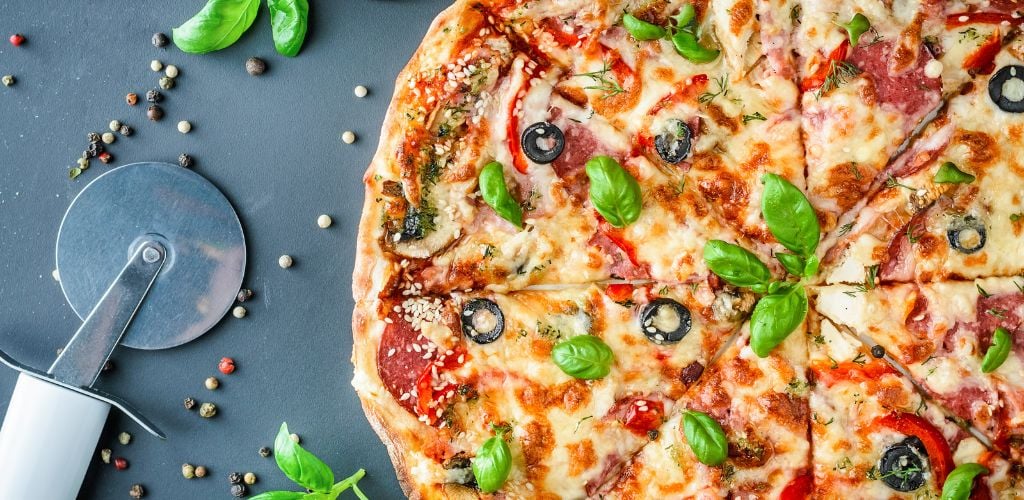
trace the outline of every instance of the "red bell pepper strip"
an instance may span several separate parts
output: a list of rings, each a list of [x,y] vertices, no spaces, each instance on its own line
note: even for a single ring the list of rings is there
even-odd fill
[[[805,500],[809,498],[813,483],[813,478],[811,474],[807,472],[803,472],[790,481],[784,488],[780,494],[779,500]]]
[[[932,469],[933,474],[937,481],[937,487],[941,490],[947,476],[955,467],[950,446],[941,432],[925,419],[915,414],[895,411],[887,415],[875,419],[874,423],[891,429],[909,436],[915,436],[921,440],[925,447]]]
[[[990,74],[995,68],[994,59],[999,52],[1002,46],[1000,32],[997,28],[990,36],[978,49],[966,58],[963,63],[963,69],[973,71],[979,74]]]
[[[834,62],[840,62],[845,60],[848,54],[850,45],[849,39],[844,39],[842,43],[830,52],[827,58],[818,67],[814,72],[803,79],[800,84],[801,91],[805,92],[818,89],[824,84],[830,72]]]

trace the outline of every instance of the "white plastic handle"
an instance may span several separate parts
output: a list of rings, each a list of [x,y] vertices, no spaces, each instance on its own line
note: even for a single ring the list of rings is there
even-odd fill
[[[54,500],[74,500],[78,493],[110,409],[109,404],[21,373],[9,404],[0,434],[0,499],[37,499],[41,495]]]

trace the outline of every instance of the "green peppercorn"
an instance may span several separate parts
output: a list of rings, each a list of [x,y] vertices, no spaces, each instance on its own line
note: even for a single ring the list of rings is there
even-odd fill
[[[110,464],[112,454],[112,450],[108,448],[100,449],[100,457],[102,462],[106,464]]]
[[[139,499],[145,497],[145,492],[143,487],[139,484],[133,484],[130,488],[129,492],[129,496],[134,499]]]
[[[211,403],[201,403],[199,410],[199,415],[204,418],[210,418],[214,417],[217,413],[217,408],[215,404]]]
[[[118,440],[120,444],[125,445],[127,445],[131,442],[132,438],[131,434],[127,432],[121,432],[118,436]]]
[[[1,81],[4,86],[10,87],[14,85],[16,83],[16,79],[11,75],[5,75],[2,77],[0,77],[0,83]]]
[[[188,463],[182,464],[182,474],[184,478],[189,479],[193,479],[196,475],[196,467]]]
[[[159,85],[162,89],[166,90],[174,88],[175,83],[174,78],[169,77],[165,76],[159,79]]]

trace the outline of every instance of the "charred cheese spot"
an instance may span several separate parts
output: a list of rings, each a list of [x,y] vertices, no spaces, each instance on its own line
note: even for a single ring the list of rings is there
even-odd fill
[[[523,426],[524,435],[521,439],[521,447],[526,465],[526,473],[531,482],[538,483],[543,482],[549,468],[541,463],[550,456],[555,444],[554,434],[548,421],[542,417],[536,419]]]
[[[802,398],[798,398],[786,393],[773,392],[760,397],[759,402],[765,407],[776,422],[797,431],[802,431],[805,427],[809,413],[808,401]]]
[[[714,203],[720,212],[722,212],[726,221],[741,223],[744,219],[744,210],[749,204],[749,194],[746,183],[735,175],[726,171],[720,171],[712,178],[701,179],[698,183],[698,188],[708,201]]]
[[[706,111],[713,122],[718,125],[734,133],[739,130],[739,121],[734,117],[727,115],[721,107],[713,103],[709,103],[706,107]]]
[[[873,169],[865,166],[850,162],[836,165],[830,168],[827,173],[828,181],[815,187],[815,193],[819,195],[836,201],[840,212],[845,212],[858,202],[867,191],[874,174]]]
[[[584,91],[577,87],[571,87],[559,84],[555,88],[556,93],[578,107],[585,107],[588,99]]]
[[[751,151],[748,159],[741,164],[741,168],[749,173],[756,173],[771,165],[771,148],[767,143],[761,142],[757,142],[751,147]]]
[[[753,19],[753,14],[754,8],[751,0],[741,0],[732,6],[730,10],[730,31],[735,35],[739,35],[750,21]]]
[[[918,12],[911,23],[904,28],[899,35],[890,60],[889,69],[890,73],[895,75],[903,72],[916,66],[920,51],[922,39],[921,36],[921,30],[925,17],[923,13]]]
[[[910,402],[908,398],[908,393],[902,383],[898,381],[893,382],[891,379],[883,379],[880,383],[869,385],[868,394],[875,398],[882,407],[893,408],[900,408],[909,406]]]
[[[999,155],[999,150],[997,142],[990,136],[983,132],[961,130],[957,130],[953,138],[953,143],[961,145],[967,149],[966,157],[972,167],[976,167],[989,166]]]
[[[669,82],[676,81],[677,79],[674,71],[669,68],[665,67],[656,67],[652,72],[656,80],[661,81],[665,81]]]
[[[585,439],[579,442],[568,445],[569,464],[568,476],[574,477],[578,476],[585,471],[593,467],[597,461],[592,441],[589,439]]]
[[[921,259],[930,260],[941,255],[946,249],[946,243],[944,239],[930,233],[926,233],[917,237],[916,243],[914,243],[914,247]]]

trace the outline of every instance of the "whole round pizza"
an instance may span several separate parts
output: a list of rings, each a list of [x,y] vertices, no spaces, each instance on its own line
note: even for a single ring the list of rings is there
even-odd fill
[[[398,81],[376,155],[365,176],[366,192],[354,279],[354,384],[367,416],[388,448],[404,492],[413,498],[1018,498],[1024,495],[1024,71],[1023,4],[1016,1],[860,0],[459,0],[438,17]]]

